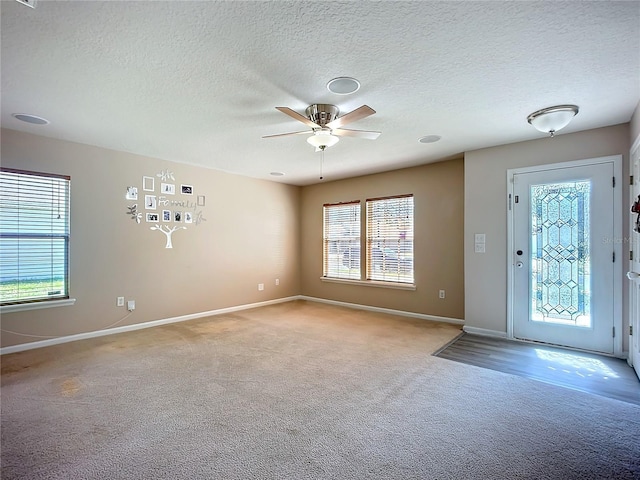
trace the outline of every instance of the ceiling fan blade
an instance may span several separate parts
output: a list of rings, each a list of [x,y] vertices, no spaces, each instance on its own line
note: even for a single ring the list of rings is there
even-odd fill
[[[325,126],[332,129],[338,128],[349,123],[356,121],[376,113],[372,108],[366,105],[364,105],[334,120]]]
[[[320,128],[320,125],[317,124],[304,116],[293,110],[287,107],[275,107],[276,109],[305,124],[312,128]]]
[[[314,132],[308,130],[306,131],[291,132],[278,134],[266,135],[262,136],[262,138],[269,138],[285,136],[301,134],[310,134]]]
[[[338,136],[344,136],[355,137],[374,140],[377,139],[381,132],[375,131],[352,130],[348,129],[333,129],[331,134]]]

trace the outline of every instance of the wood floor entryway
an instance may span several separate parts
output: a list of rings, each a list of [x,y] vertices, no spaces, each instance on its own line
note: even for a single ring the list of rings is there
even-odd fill
[[[603,396],[635,404],[640,406],[640,382],[633,369],[623,360],[617,358],[553,347],[542,344],[521,342],[463,333],[460,337],[433,355],[446,359],[525,377],[560,386]]]

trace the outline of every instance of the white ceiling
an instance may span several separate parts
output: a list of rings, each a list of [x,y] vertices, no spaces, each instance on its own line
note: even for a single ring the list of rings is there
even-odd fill
[[[351,124],[347,128],[383,131],[377,141],[346,137],[325,152],[325,181],[438,161],[474,149],[545,137],[526,122],[526,115],[537,109],[570,102],[580,106],[580,113],[560,134],[628,122],[640,98],[640,1],[501,2],[395,1],[310,2],[186,1],[161,2],[39,1],[35,10],[12,0],[1,1],[2,127],[297,185],[318,183],[321,154],[306,143],[306,134],[265,140],[263,135],[302,130],[306,127],[273,108],[284,105],[302,113],[310,103],[335,103],[344,114],[366,103],[378,113]],[[346,96],[331,94],[326,87],[327,81],[339,76],[353,76],[363,84],[359,92]],[[29,113],[47,118],[51,125],[37,126],[17,121],[11,113]],[[417,138],[430,134],[442,135],[441,142],[421,145]],[[285,172],[283,178],[268,175],[272,171]]]

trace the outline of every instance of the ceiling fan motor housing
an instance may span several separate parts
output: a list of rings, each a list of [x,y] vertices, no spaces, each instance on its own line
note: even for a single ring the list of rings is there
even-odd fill
[[[323,127],[337,118],[339,114],[339,109],[337,106],[328,104],[313,104],[308,107],[305,112],[307,117],[313,122]]]

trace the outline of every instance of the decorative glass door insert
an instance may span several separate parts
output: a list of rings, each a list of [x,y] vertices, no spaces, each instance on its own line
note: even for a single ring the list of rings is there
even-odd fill
[[[587,180],[552,184],[539,184],[530,186],[531,202],[531,274],[530,289],[531,321],[547,322],[578,327],[591,328],[590,235],[590,204],[591,182]]]

